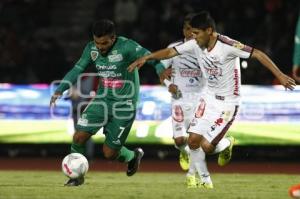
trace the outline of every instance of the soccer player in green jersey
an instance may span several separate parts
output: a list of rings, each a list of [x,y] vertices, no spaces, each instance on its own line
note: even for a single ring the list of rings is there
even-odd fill
[[[138,69],[131,73],[127,71],[128,65],[138,58],[150,53],[149,51],[132,40],[120,36],[116,36],[114,23],[107,19],[96,22],[93,26],[93,40],[86,45],[81,57],[77,62],[72,70],[68,72],[61,82],[51,98],[50,106],[53,107],[57,98],[61,96],[63,92],[76,82],[79,76],[90,64],[94,64],[97,70],[100,82],[96,97],[91,101],[82,113],[76,126],[76,130],[71,147],[71,152],[75,152],[84,154],[85,144],[92,135],[96,134],[99,129],[103,127],[103,132],[105,135],[105,140],[103,146],[104,157],[111,160],[117,160],[121,162],[127,163],[127,176],[131,176],[135,174],[138,169],[141,159],[144,153],[141,148],[137,148],[133,151],[128,149],[124,145],[135,117],[139,91],[139,80]],[[71,186],[77,186],[83,184],[84,180],[83,177],[78,179],[71,179],[64,185]],[[148,62],[155,67],[158,74],[164,70],[164,66],[158,61]]]
[[[294,44],[293,64],[293,76],[297,82],[298,81],[300,84],[300,13],[298,19],[298,20],[296,28]]]

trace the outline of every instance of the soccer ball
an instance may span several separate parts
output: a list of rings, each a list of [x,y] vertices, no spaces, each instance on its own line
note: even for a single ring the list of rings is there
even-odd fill
[[[64,158],[62,162],[62,170],[64,174],[68,177],[72,179],[75,179],[83,176],[87,173],[89,166],[87,159],[82,154],[78,153],[71,153]]]
[[[296,184],[298,185],[294,185],[289,188],[289,194],[292,198],[296,198],[299,199],[300,197],[300,184]]]

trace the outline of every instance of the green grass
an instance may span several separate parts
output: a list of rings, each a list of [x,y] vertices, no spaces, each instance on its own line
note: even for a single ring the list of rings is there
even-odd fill
[[[62,184],[66,179],[61,172],[56,172],[34,171],[30,172],[26,171],[0,171],[0,199],[103,199],[184,199],[193,199],[195,198],[208,199],[282,199],[289,198],[287,192],[290,186],[300,182],[300,176],[292,175],[275,175],[225,174],[212,174],[215,188],[213,190],[195,189],[188,189],[183,185],[184,177],[184,173],[139,173],[132,177],[126,177],[124,173],[98,172],[89,172],[86,177],[86,182],[83,186],[77,187],[63,187]]]
[[[64,120],[0,120],[0,143],[70,143],[72,139],[70,134],[67,133],[68,129],[72,124]],[[229,133],[235,137],[237,145],[266,145],[271,144],[280,145],[300,145],[300,123],[296,123],[292,124],[288,123],[258,123],[242,122],[236,121],[229,130]],[[162,123],[158,121],[136,121],[133,126],[127,140],[127,143],[158,144],[156,143],[168,144],[172,145],[173,143],[172,134],[170,126],[159,128],[157,127]],[[148,129],[146,137],[141,138],[136,136],[138,125],[143,125],[142,129]],[[94,140],[97,142],[102,143],[105,136],[97,134]],[[165,137],[156,137],[155,134],[156,130],[161,128]]]

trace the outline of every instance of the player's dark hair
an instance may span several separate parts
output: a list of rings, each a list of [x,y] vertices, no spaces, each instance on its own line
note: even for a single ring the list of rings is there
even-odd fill
[[[106,19],[102,19],[102,20],[97,21],[93,24],[92,31],[93,35],[97,36],[95,37],[100,37],[108,35],[115,35],[115,27],[114,23],[110,20]]]
[[[195,28],[199,29],[204,30],[210,27],[214,30],[216,29],[215,21],[214,20],[207,11],[202,11],[193,16],[190,22],[190,25],[194,28]]]
[[[197,16],[197,13],[190,13],[186,15],[185,15],[184,19],[184,23],[190,23],[192,19],[196,14]]]

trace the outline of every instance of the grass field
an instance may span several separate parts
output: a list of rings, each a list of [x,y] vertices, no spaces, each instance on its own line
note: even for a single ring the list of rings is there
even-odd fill
[[[68,126],[69,128],[69,132],[73,124],[68,123],[66,120],[0,120],[0,143],[71,143],[71,136],[68,132]],[[235,137],[238,145],[259,145],[261,144],[266,145],[271,144],[280,145],[300,145],[300,123],[274,123],[259,122],[255,123],[251,122],[244,122],[236,121],[229,130],[229,133]],[[135,121],[127,140],[127,143],[134,143],[155,144],[159,143],[166,144],[173,144],[171,127],[168,123],[165,127],[161,122],[155,121]],[[96,142],[103,142],[104,138],[103,134],[98,134],[94,137]],[[144,135],[142,136],[138,135],[138,129],[144,130]]]
[[[103,199],[162,199],[193,199],[195,198],[208,199],[282,199],[289,198],[287,191],[290,186],[300,182],[300,176],[290,175],[271,175],[267,174],[263,175],[235,174],[212,174],[215,188],[213,190],[195,189],[187,189],[183,183],[185,178],[183,173],[139,173],[134,176],[129,178],[123,173],[117,173],[89,172],[86,177],[86,182],[83,186],[77,187],[63,187],[62,184],[66,179],[61,172],[21,171],[0,171],[0,199]]]

